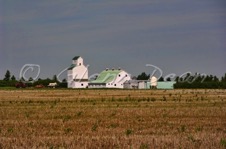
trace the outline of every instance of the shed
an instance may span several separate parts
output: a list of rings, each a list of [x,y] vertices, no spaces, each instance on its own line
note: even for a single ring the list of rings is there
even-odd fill
[[[166,81],[162,82],[158,82],[157,87],[157,89],[174,89],[174,84],[177,82],[173,81]]]
[[[147,83],[146,82],[148,81],[139,81],[138,84],[138,88],[141,89],[147,89]]]

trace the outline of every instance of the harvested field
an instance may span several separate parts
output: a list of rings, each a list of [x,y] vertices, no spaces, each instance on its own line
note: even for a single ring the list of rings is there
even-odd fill
[[[152,148],[213,148],[226,148],[226,90],[108,90],[99,90],[39,89],[34,90],[30,89],[19,90],[0,90],[0,148],[95,148],[139,148],[143,149]]]

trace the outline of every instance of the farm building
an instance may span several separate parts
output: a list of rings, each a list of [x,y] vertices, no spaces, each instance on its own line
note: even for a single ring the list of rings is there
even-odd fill
[[[129,89],[151,89],[149,88],[156,89],[174,89],[174,84],[177,82],[157,82],[158,79],[154,76],[150,77],[150,79],[148,80],[132,80],[130,74],[123,70],[119,68],[120,69],[106,69],[100,73],[96,79],[91,81],[88,80],[88,69],[85,65],[84,67],[83,58],[79,56],[76,56],[72,59],[72,63],[70,67],[68,67],[68,74],[67,78],[68,82],[68,88],[119,88],[124,89],[122,88]]]
[[[151,81],[147,80],[129,80],[131,81],[126,81],[124,84],[124,88],[127,89],[174,89],[174,84],[177,82],[170,81],[158,82],[154,83],[158,86],[153,87],[153,85]]]
[[[147,84],[147,82],[142,80],[138,80],[138,89],[148,89]]]
[[[124,85],[124,89],[149,89],[150,87],[150,82],[149,85],[147,80],[129,80],[125,82]]]
[[[173,81],[165,81],[163,82],[158,82],[157,89],[174,89],[174,84],[177,82]]]
[[[123,87],[125,89],[138,89],[138,80],[128,80],[124,82]]]
[[[88,86],[88,69],[85,65],[84,67],[83,60],[83,58],[79,56],[75,56],[72,60],[72,64],[71,65],[68,69],[68,77],[67,75],[68,81],[68,88],[87,88]]]
[[[158,84],[157,80],[158,82],[158,80],[155,76],[151,76],[150,79],[150,88],[152,89],[156,89]]]
[[[130,74],[129,74],[125,71],[121,69],[107,69],[103,71],[102,71],[98,76],[96,80],[91,81],[89,84],[89,88],[122,88],[125,86],[123,85],[126,81],[131,80]]]
[[[151,89],[156,89],[157,87],[158,81],[157,83],[158,79],[154,76],[152,76],[151,75],[150,80],[130,80],[124,83],[124,88],[127,89],[136,89],[134,88],[139,89],[148,89],[153,88]]]

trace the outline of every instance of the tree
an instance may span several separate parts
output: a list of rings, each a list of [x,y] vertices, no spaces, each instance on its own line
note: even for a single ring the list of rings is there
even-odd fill
[[[57,76],[55,75],[54,75],[52,80],[55,82],[58,82]]]
[[[62,82],[59,83],[59,87],[62,88],[67,88],[67,80],[65,79],[63,79]]]
[[[25,80],[22,76],[19,81],[21,82],[25,82]]]
[[[190,79],[191,75],[190,73],[187,73],[184,79],[184,80],[188,81]]]
[[[164,80],[163,76],[162,78],[161,76],[158,81],[161,82],[165,81]]]
[[[167,81],[171,81],[171,78],[168,77],[166,80]]]
[[[139,76],[138,74],[137,80],[148,80],[150,77],[150,75],[148,75],[144,72],[142,72]]]
[[[215,82],[219,82],[219,80],[216,75],[215,77],[214,75],[213,80]]]
[[[179,78],[180,79],[178,75],[175,80],[177,82],[179,82]]]
[[[4,80],[6,81],[10,81],[10,79],[11,75],[9,70],[7,70],[5,76]]]
[[[33,82],[33,78],[31,76],[28,81],[31,82]]]
[[[226,72],[224,76],[224,77],[221,78],[221,82],[226,82]]]
[[[17,80],[16,79],[14,75],[11,77],[12,82],[13,81]]]
[[[67,81],[65,77],[62,81],[62,83],[67,83]]]

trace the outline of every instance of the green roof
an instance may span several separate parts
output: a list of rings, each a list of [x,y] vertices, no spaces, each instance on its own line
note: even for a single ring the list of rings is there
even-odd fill
[[[122,70],[106,70],[102,71],[99,75],[96,80],[92,81],[91,83],[108,83],[114,80],[121,71]]]
[[[168,81],[170,82],[163,81],[165,82],[157,82],[158,84],[157,85],[157,89],[174,89],[174,84],[177,82],[173,81]]]
[[[68,70],[71,70],[75,67],[77,66],[74,64],[70,64],[72,65],[68,67]]]
[[[76,56],[71,60],[76,60],[81,56]]]

